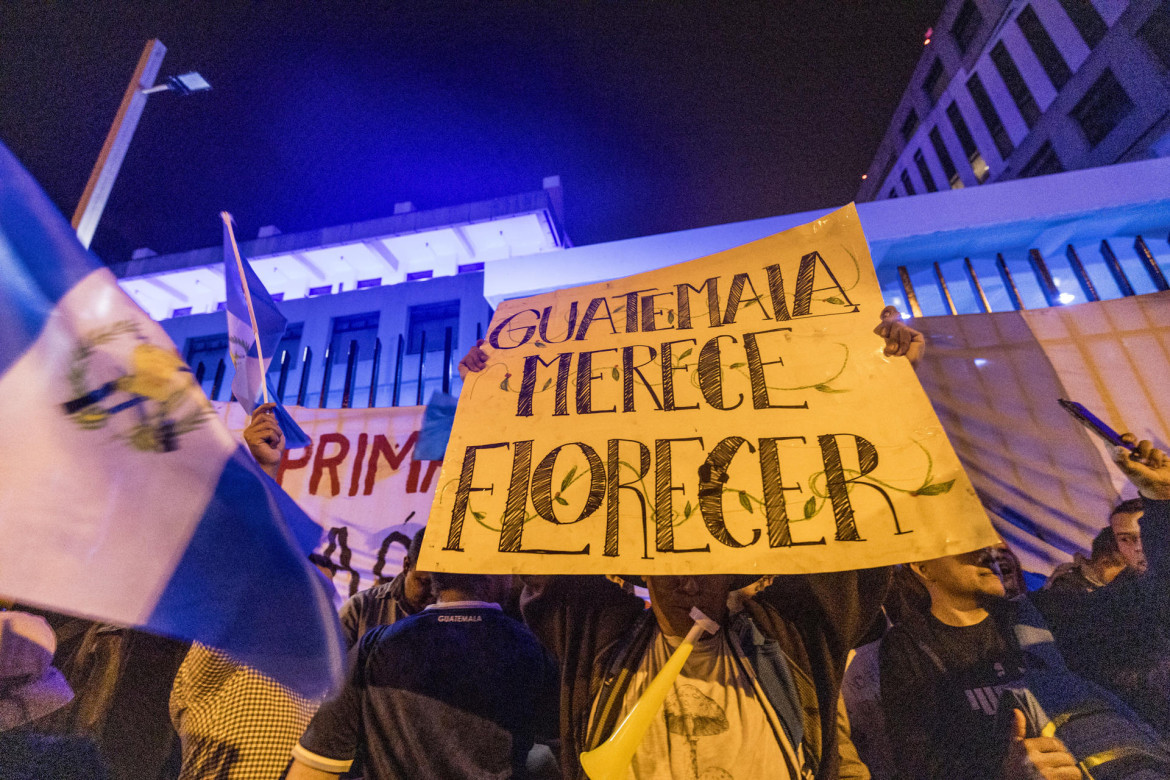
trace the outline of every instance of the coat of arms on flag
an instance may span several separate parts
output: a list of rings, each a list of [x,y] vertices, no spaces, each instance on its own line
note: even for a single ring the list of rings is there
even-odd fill
[[[121,419],[116,436],[139,451],[166,452],[177,449],[182,435],[196,429],[215,413],[196,385],[192,373],[175,351],[152,343],[133,320],[121,320],[79,335],[71,355],[67,378],[73,397],[62,405],[64,411],[79,427],[89,430],[102,429]]]

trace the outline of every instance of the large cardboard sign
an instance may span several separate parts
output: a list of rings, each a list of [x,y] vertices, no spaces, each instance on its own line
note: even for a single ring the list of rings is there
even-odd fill
[[[874,332],[883,303],[856,210],[851,205],[810,224],[731,250],[644,274],[505,303],[497,311],[488,331],[489,366],[465,381],[419,564],[431,570],[496,573],[794,573],[850,569],[932,558],[993,544],[996,535],[907,360],[883,356],[883,342]]]

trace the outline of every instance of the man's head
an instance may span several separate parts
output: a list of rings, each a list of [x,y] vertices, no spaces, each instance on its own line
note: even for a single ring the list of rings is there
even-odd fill
[[[1144,506],[1141,498],[1127,500],[1113,509],[1109,519],[1109,523],[1115,537],[1117,545],[1128,566],[1140,572],[1144,572],[1148,566],[1142,547],[1139,521],[1144,513]]]
[[[1127,565],[1125,558],[1120,550],[1112,527],[1106,527],[1099,532],[1092,542],[1090,564],[1100,581],[1106,584],[1110,583]]]
[[[645,577],[651,604],[660,629],[665,633],[674,636],[684,636],[694,623],[689,615],[691,608],[696,607],[715,622],[722,623],[726,617],[728,596],[731,589],[742,579],[733,575],[660,575]]]
[[[506,600],[511,589],[512,575],[492,575],[434,572],[429,575],[434,597],[441,602],[472,600],[501,604]]]
[[[421,551],[421,547],[425,531],[425,527],[416,532],[412,539],[407,552],[403,559],[404,589],[404,597],[408,604],[416,611],[420,610],[434,601],[431,582],[431,573],[418,570],[416,565]]]
[[[1001,544],[988,548],[1005,590],[1005,595],[1009,598],[1015,598],[1026,592],[1022,568],[1014,553],[1006,543]]]
[[[966,553],[909,564],[910,569],[921,579],[931,598],[931,609],[937,615],[941,608],[967,610],[981,607],[990,600],[1004,598],[1006,589],[993,567],[993,558],[988,548]]]

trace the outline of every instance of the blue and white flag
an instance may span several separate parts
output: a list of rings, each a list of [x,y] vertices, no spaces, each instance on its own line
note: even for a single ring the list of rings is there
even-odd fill
[[[338,623],[328,593],[306,557],[321,531],[229,435],[162,329],[120,290],[112,273],[81,247],[73,230],[6,147],[0,146],[0,431],[0,595],[20,602],[210,644],[310,697],[327,691],[340,676],[343,657]]]
[[[285,331],[287,321],[245,257],[241,255],[234,239],[231,214],[220,212],[224,225],[223,244],[225,271],[226,307],[229,357],[235,369],[232,390],[238,402],[250,414],[254,411],[266,381],[267,372]],[[269,399],[276,402],[275,416],[285,436],[287,448],[292,449],[308,446],[309,439],[284,408],[269,385]],[[251,325],[254,314],[256,329]],[[249,297],[252,309],[249,314]]]

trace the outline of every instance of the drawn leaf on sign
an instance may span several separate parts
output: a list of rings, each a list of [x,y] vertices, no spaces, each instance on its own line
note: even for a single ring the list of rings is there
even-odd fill
[[[685,506],[683,510],[683,515],[684,519],[689,517],[693,512],[693,507],[690,501],[688,501]]]
[[[509,382],[510,374],[504,378],[500,384],[500,389],[504,391],[509,391]]]
[[[826,384],[818,384],[814,386],[814,389],[821,392],[830,393],[841,393],[848,392],[848,390],[840,389],[836,389]]]
[[[805,519],[811,518],[817,512],[817,504],[815,496],[810,498],[805,502],[804,509],[804,515]]]
[[[745,366],[747,364],[743,362],[737,362],[732,364],[728,367],[730,371],[731,370],[737,369]]]
[[[953,486],[955,480],[953,479],[945,482],[929,484],[913,492],[913,495],[922,495],[929,496],[938,495],[949,492]]]
[[[537,340],[533,342],[535,346],[539,348],[543,348],[547,346],[546,344],[538,340]]]
[[[555,500],[559,505],[567,506],[569,502],[565,499],[559,495],[555,496]]]
[[[678,356],[678,360],[681,361],[687,357],[693,352],[693,348],[688,348],[682,353]]]
[[[832,304],[840,305],[844,305],[845,301],[838,297],[834,296],[826,299],[825,298],[825,302]]]
[[[474,520],[482,520],[486,518],[486,513],[478,511],[473,510],[472,513]]]
[[[571,485],[574,476],[577,470],[577,466],[573,466],[563,479],[560,489],[562,491],[566,490]]]
[[[667,310],[667,320],[668,324],[673,324],[675,320],[675,314],[674,310]]]
[[[754,511],[748,494],[744,491],[739,491],[739,502],[750,514]]]
[[[548,378],[550,379],[547,379],[543,386],[542,385],[541,392],[542,392],[548,389],[552,382],[552,378]]]
[[[614,366],[611,371],[611,375],[614,380],[619,380],[619,374],[618,367]]]

